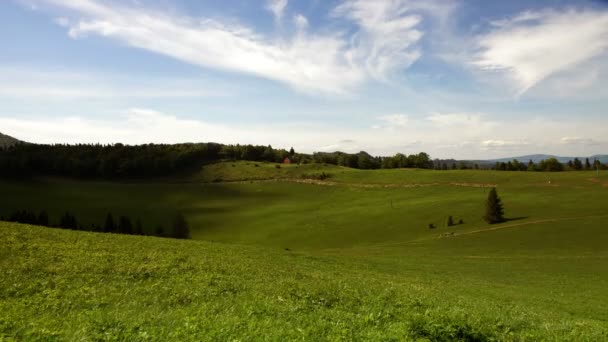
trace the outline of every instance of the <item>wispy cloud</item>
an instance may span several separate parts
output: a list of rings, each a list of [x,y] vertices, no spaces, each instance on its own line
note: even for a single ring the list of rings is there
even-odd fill
[[[288,0],[267,0],[267,4],[266,8],[274,15],[276,21],[280,21],[282,18],[285,10],[288,4]]]
[[[378,79],[382,79],[392,70],[408,67],[421,56],[421,50],[415,45],[423,37],[423,32],[418,27],[423,19],[421,15],[414,13],[409,1],[397,0],[383,1],[349,0],[337,7],[334,11],[334,16],[347,18],[355,22],[361,30],[354,38],[354,43],[349,52],[353,61],[361,63],[372,76]]]
[[[382,122],[382,125],[376,125],[372,128],[382,128],[386,127],[391,128],[402,128],[406,127],[409,121],[409,116],[406,114],[393,114],[380,116],[377,119]]]
[[[522,94],[532,87],[552,75],[571,69],[582,63],[605,53],[608,47],[608,11],[585,11],[575,10],[559,11],[547,10],[536,12],[524,12],[514,17],[494,22],[494,27],[489,33],[479,36],[477,40],[479,52],[473,64],[485,70],[503,71],[514,81],[518,94]]]
[[[347,93],[370,78],[385,80],[393,70],[407,68],[422,54],[416,46],[423,34],[418,27],[423,19],[407,1],[376,1],[347,0],[333,11],[333,16],[348,19],[356,24],[357,30],[348,34],[344,32],[316,34],[305,31],[308,22],[304,16],[295,16],[295,25],[300,29],[293,37],[273,39],[247,27],[208,18],[197,20],[193,18],[168,14],[142,8],[135,9],[112,2],[103,2],[95,0],[26,0],[31,3],[51,5],[62,13],[58,23],[68,29],[69,36],[75,39],[81,39],[93,34],[117,40],[132,46],[172,57],[185,62],[205,67],[249,74],[285,83],[301,91],[316,93]],[[287,1],[274,0],[266,4],[277,19],[283,16]]]

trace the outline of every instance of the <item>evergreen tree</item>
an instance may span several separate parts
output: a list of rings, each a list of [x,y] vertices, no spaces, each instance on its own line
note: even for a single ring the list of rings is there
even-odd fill
[[[37,220],[37,224],[41,226],[49,226],[49,217],[46,211],[42,210],[38,216]]]
[[[190,233],[189,226],[184,216],[180,213],[178,213],[174,219],[173,224],[173,237],[179,239],[186,239],[190,238]]]
[[[586,170],[590,170],[591,169],[591,165],[589,159],[590,158],[586,158],[585,163],[585,168]]]
[[[112,215],[109,212],[106,218],[103,231],[107,233],[111,233],[116,232],[116,224],[114,220]]]
[[[137,235],[144,235],[143,228],[140,218],[139,217],[136,221],[134,230],[134,234]]]
[[[447,225],[449,227],[453,226],[454,224],[452,216],[449,216],[447,220],[446,226]]]
[[[164,229],[162,225],[158,225],[155,230],[155,236],[162,237],[164,236]]]
[[[295,151],[293,147],[291,147],[289,153],[290,157],[293,157],[295,155]]]
[[[122,234],[133,234],[133,226],[130,219],[129,218],[125,216],[121,216],[119,219],[118,232]]]
[[[501,200],[497,194],[496,188],[492,188],[492,189],[489,193],[486,204],[486,211],[484,217],[483,217],[485,221],[491,224],[503,222],[504,220],[504,216],[503,206]]]
[[[582,162],[577,158],[575,158],[573,164],[575,165],[573,165],[575,170],[582,170],[583,166]]]
[[[68,212],[67,212],[61,217],[59,226],[62,228],[75,230],[78,229],[78,226],[76,218]]]

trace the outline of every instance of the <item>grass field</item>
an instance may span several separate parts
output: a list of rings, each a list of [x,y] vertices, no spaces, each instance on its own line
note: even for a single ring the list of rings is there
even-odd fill
[[[167,223],[176,210],[184,213],[193,229],[193,241],[76,232],[0,223],[0,313],[0,336],[22,340],[280,340],[293,339],[316,340],[519,340],[608,341],[608,210],[608,173],[585,172],[544,173],[476,171],[356,170],[322,165],[276,166],[271,164],[239,162],[210,165],[191,177],[143,182],[120,183],[50,179],[21,182],[1,180],[0,215],[16,209],[48,210],[52,220],[68,209],[84,224],[101,223],[107,212],[141,218],[146,227]],[[505,204],[508,222],[490,226],[480,219],[489,186],[496,186]],[[445,227],[447,215],[465,221],[461,226]],[[331,175],[324,181],[315,180],[321,171]],[[444,233],[454,233],[452,237],[438,238]],[[429,230],[429,222],[438,226]]]

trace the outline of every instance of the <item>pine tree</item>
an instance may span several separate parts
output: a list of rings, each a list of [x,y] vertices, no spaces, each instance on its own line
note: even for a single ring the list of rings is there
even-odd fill
[[[164,229],[162,225],[158,225],[155,230],[155,236],[162,237],[164,236]]]
[[[68,212],[67,212],[61,217],[59,226],[62,228],[75,230],[78,229],[78,224],[76,218]]]
[[[118,232],[122,234],[132,234],[133,232],[133,227],[131,221],[128,217],[122,215],[119,219]]]
[[[295,151],[293,147],[291,147],[289,153],[290,156],[293,157],[295,153]]]
[[[449,216],[447,220],[446,226],[447,225],[449,227],[453,226],[454,224],[452,216]]]
[[[116,232],[116,225],[112,215],[109,212],[107,216],[105,222],[103,231],[107,233],[111,233]]]
[[[38,216],[37,220],[37,224],[41,226],[49,226],[49,217],[46,211],[42,210]]]
[[[495,188],[491,188],[493,189],[489,192],[486,204],[486,211],[484,217],[483,217],[485,221],[491,224],[503,222],[504,220],[504,216],[503,206],[501,200],[498,196]]]
[[[591,168],[591,164],[588,157],[587,159],[586,157],[585,164],[585,168],[586,170],[590,170]]]
[[[137,235],[144,235],[143,228],[140,218],[139,217],[136,221],[134,230],[134,234]]]
[[[179,239],[186,239],[190,238],[190,232],[188,224],[186,221],[184,216],[180,213],[176,215],[176,216],[173,223],[173,237]]]

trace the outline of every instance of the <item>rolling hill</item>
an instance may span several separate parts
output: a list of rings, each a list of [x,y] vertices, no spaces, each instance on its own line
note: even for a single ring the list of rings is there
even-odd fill
[[[18,143],[19,143],[23,142],[19,140],[4,134],[0,133],[0,148],[12,146]]]
[[[289,165],[249,162],[225,162],[205,166],[193,175],[158,180],[102,181],[41,178],[28,181],[0,180],[0,215],[5,217],[15,210],[47,210],[52,222],[69,210],[85,228],[103,221],[108,212],[142,219],[146,230],[165,224],[176,211],[184,214],[191,226],[192,241],[63,230],[0,222],[0,317],[0,339],[53,340],[297,340],[563,341],[599,341],[608,339],[607,295],[608,275],[605,271],[607,257],[608,172],[501,172],[485,170],[359,170],[321,164]],[[496,187],[505,205],[507,222],[490,226],[481,219],[489,187]],[[451,227],[445,223],[448,215],[464,222]]]

